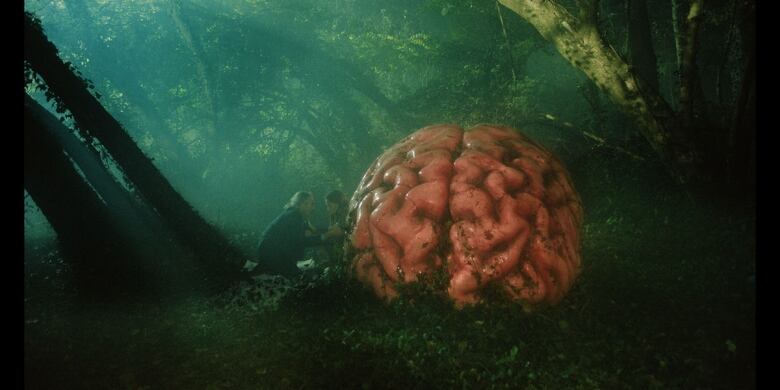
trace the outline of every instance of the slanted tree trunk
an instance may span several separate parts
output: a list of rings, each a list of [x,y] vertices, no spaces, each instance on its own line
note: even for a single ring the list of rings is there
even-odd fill
[[[144,153],[138,147],[121,126],[100,104],[89,92],[83,81],[78,78],[58,56],[56,48],[44,35],[39,25],[34,22],[30,15],[25,14],[25,59],[30,65],[46,82],[50,91],[60,98],[73,115],[78,127],[87,134],[98,138],[111,154],[141,194],[156,210],[173,232],[188,246],[193,249],[206,268],[207,274],[206,279],[213,282],[228,281],[237,277],[243,260],[240,252],[235,248],[212,226],[201,217],[181,196],[170,184]]]
[[[154,150],[162,152],[164,161],[154,161],[155,165],[161,168],[165,165],[169,174],[168,179],[176,183],[174,174],[180,177],[200,177],[207,168],[207,161],[203,158],[191,158],[185,146],[177,140],[176,135],[167,123],[158,103],[152,100],[142,86],[144,81],[139,72],[143,71],[128,61],[123,54],[99,39],[97,32],[102,27],[95,23],[95,17],[84,0],[71,0],[66,3],[66,8],[74,21],[85,51],[90,57],[90,67],[94,70],[93,74],[100,74],[123,93],[132,110],[139,114],[142,119],[136,123],[151,131],[147,132],[156,146]],[[126,126],[130,124],[122,120],[121,113],[115,113],[115,118]],[[198,180],[198,189],[202,188],[202,182]],[[153,153],[147,149],[147,153]]]
[[[103,202],[76,170],[47,125],[47,121],[42,108],[33,106],[30,99],[25,101],[24,120],[24,186],[46,217],[55,231],[63,254],[70,260],[76,289],[86,297],[112,297],[124,293],[154,292],[148,284],[136,256],[135,249],[120,231]]]
[[[635,120],[641,133],[655,151],[661,161],[679,182],[688,183],[697,173],[698,156],[690,141],[675,123],[675,116],[673,111],[657,92],[653,92],[635,74],[628,64],[610,47],[603,42],[593,18],[578,18],[570,14],[564,7],[553,1],[523,0],[498,0],[503,4],[525,19],[535,27],[545,39],[553,43],[559,52],[573,65],[581,70],[625,112]]]
[[[79,168],[87,181],[102,199],[114,209],[122,214],[129,214],[133,212],[132,201],[129,196],[130,194],[119,187],[114,177],[108,173],[94,150],[89,150],[85,144],[75,137],[67,127],[29,96],[25,94],[25,107],[29,109],[48,131],[50,134]]]
[[[137,250],[139,256],[151,260],[170,252],[166,240],[169,236],[167,230],[160,224],[159,217],[155,214],[138,198],[119,184],[116,177],[109,172],[104,162],[95,150],[78,139],[72,131],[33,99],[26,94],[25,99],[25,105],[37,119],[41,122],[48,132],[79,169],[88,183],[106,205],[109,213],[117,223],[117,228]]]
[[[84,51],[90,55],[90,66],[103,75],[124,94],[131,106],[135,108],[152,128],[157,130],[153,133],[154,142],[158,143],[170,158],[167,164],[172,164],[172,171],[177,172],[184,170],[191,172],[199,170],[193,167],[196,161],[185,161],[186,154],[166,123],[156,103],[152,101],[141,86],[142,81],[137,68],[122,60],[122,55],[101,41],[96,33],[98,26],[94,23],[94,18],[84,0],[71,0],[66,3],[66,8],[73,20],[80,37],[84,45]]]

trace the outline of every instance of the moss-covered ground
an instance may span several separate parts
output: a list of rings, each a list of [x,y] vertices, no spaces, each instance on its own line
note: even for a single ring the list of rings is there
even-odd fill
[[[755,387],[755,218],[752,209],[726,202],[693,200],[667,186],[654,186],[625,174],[624,179],[582,180],[580,184],[587,215],[584,228],[582,272],[570,294],[559,305],[526,313],[516,305],[504,304],[455,310],[435,296],[421,295],[385,306],[360,286],[338,278],[328,278],[286,296],[276,310],[255,310],[248,306],[226,305],[224,297],[187,296],[151,303],[85,305],[73,300],[58,281],[61,264],[57,252],[45,247],[25,253],[25,387],[32,389],[196,389],[447,388],[603,389],[622,388],[661,389],[747,389]]]

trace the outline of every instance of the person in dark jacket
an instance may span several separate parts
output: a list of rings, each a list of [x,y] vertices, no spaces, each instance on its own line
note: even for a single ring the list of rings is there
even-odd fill
[[[258,266],[253,270],[254,274],[264,274],[281,275],[287,277],[298,277],[302,272],[297,266],[297,262],[303,260],[305,247],[325,245],[324,235],[318,235],[308,220],[314,208],[314,198],[312,193],[300,191],[294,194],[281,214],[274,219],[264,232],[258,247]]]

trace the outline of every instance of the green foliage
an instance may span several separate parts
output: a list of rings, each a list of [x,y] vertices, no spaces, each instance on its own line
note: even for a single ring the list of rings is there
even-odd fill
[[[261,209],[250,194],[261,194],[270,186],[285,194],[268,194],[268,204],[282,203],[285,195],[316,182],[317,191],[334,185],[349,193],[369,163],[382,150],[415,129],[433,123],[456,123],[466,127],[482,122],[501,123],[521,128],[558,153],[586,154],[591,141],[578,135],[582,127],[611,141],[644,143],[632,124],[602,96],[600,104],[588,106],[577,70],[564,62],[553,64],[549,58],[559,56],[527,22],[500,6],[507,35],[505,39],[495,2],[441,0],[384,2],[343,0],[325,3],[311,0],[218,2],[210,1],[177,2],[179,24],[172,17],[173,8],[168,3],[86,2],[49,2],[30,0],[24,5],[44,18],[46,30],[66,61],[76,64],[94,82],[95,93],[103,96],[102,103],[115,115],[176,184],[200,209],[221,210],[218,217],[248,229],[246,206],[262,221],[269,221],[273,213]],[[707,59],[728,57],[728,61],[709,71],[721,76],[724,103],[734,98],[739,64],[738,38],[732,38],[727,48],[706,43],[700,48]],[[649,7],[658,45],[660,68],[665,78],[664,95],[674,95],[668,83],[676,77],[670,64],[674,56],[666,6]],[[601,2],[601,24],[606,39],[620,52],[626,11],[618,2]],[[739,17],[729,2],[718,2],[706,15],[705,29],[727,39]],[[551,114],[572,126],[539,125],[544,114]],[[222,188],[246,188],[248,192],[220,193]],[[26,84],[37,85],[32,75],[25,71]],[[231,203],[227,208],[216,204],[214,198]]]
[[[509,63],[493,4],[468,3],[448,6],[445,16],[436,2],[397,2],[392,5],[345,1],[331,4],[303,0],[290,2],[180,2],[177,9],[178,23],[167,5],[155,4],[67,2],[56,6],[32,0],[25,6],[44,16],[49,34],[67,61],[75,63],[92,79],[105,107],[116,116],[183,194],[210,218],[257,230],[274,216],[273,207],[265,211],[252,193],[267,197],[265,204],[283,204],[285,196],[304,187],[323,193],[335,187],[349,193],[376,155],[414,129],[437,122],[452,122],[467,126],[482,122],[513,123],[536,113],[533,96],[541,83],[524,75],[512,83],[510,66],[521,72],[524,60],[543,42],[535,36],[512,38],[513,65]],[[510,32],[523,31],[519,20],[507,21]],[[224,188],[244,188],[248,191],[223,195]],[[257,215],[259,220],[244,220],[247,214]],[[213,199],[220,199],[229,206],[218,205]]]
[[[296,292],[286,296],[276,310],[260,311],[226,306],[227,294],[213,298],[193,297],[152,305],[142,304],[119,307],[81,307],[50,282],[63,265],[58,261],[41,262],[26,275],[25,324],[25,356],[26,380],[33,387],[77,385],[94,389],[119,380],[128,387],[194,388],[207,386],[244,388],[253,386],[309,388],[583,388],[750,388],[755,385],[755,289],[745,277],[754,274],[754,213],[723,204],[693,204],[676,187],[659,179],[646,166],[618,157],[594,160],[586,167],[590,172],[611,171],[611,176],[594,175],[595,183],[583,183],[581,190],[587,214],[583,240],[583,268],[575,286],[559,305],[528,312],[507,301],[455,310],[439,293],[443,280],[409,285],[402,298],[389,304],[380,302],[369,289],[339,272],[298,285]]]
[[[27,95],[34,96],[43,92],[46,102],[51,102],[60,122],[69,122],[88,142],[92,142],[92,137],[89,132],[80,128],[73,115],[64,104],[61,97],[53,93],[49,88],[45,81],[33,68],[29,61],[25,58],[24,65],[24,73],[25,91]],[[87,89],[91,91],[97,99],[101,98],[100,93],[96,92],[94,83],[83,75],[79,69],[70,62],[64,60],[60,57],[67,69],[77,77],[79,82]],[[40,19],[32,13],[25,11],[25,24],[38,34],[40,34],[45,37]],[[56,48],[54,53],[59,54]]]
[[[580,87],[583,77],[563,61],[529,25],[509,11],[503,13],[510,42],[504,38],[494,2],[436,0],[424,1],[180,1],[180,24],[174,23],[168,2],[49,2],[28,0],[25,7],[41,15],[48,35],[60,50],[62,58],[82,70],[109,111],[116,116],[183,194],[250,251],[262,229],[295,190],[312,189],[320,196],[334,187],[349,193],[375,155],[415,129],[438,121],[468,126],[485,121],[521,127],[565,159],[585,205],[583,269],[575,287],[560,305],[527,313],[492,289],[484,294],[494,304],[455,310],[445,297],[446,273],[424,275],[420,282],[401,286],[402,298],[384,305],[370,291],[337,269],[289,294],[277,311],[229,310],[222,300],[195,296],[156,305],[107,308],[82,308],[57,287],[67,273],[54,250],[25,258],[25,376],[31,387],[222,388],[331,388],[682,388],[749,388],[755,381],[754,287],[744,279],[755,273],[753,217],[732,205],[697,206],[682,195],[655,161],[635,161],[580,136],[582,128],[647,156],[654,155],[629,122],[600,93]],[[671,93],[673,47],[664,7],[649,7],[654,19],[667,96]],[[605,37],[622,54],[623,2],[601,2]],[[705,59],[728,57],[722,75],[739,74],[738,39],[730,49],[704,43]],[[731,27],[728,2],[719,2],[705,24],[724,37]],[[25,66],[26,91],[45,90],[45,83]],[[524,126],[545,116],[554,117],[549,126]],[[28,259],[44,259],[32,268]]]

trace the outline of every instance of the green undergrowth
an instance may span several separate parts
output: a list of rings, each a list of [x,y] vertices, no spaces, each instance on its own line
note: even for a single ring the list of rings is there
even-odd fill
[[[612,197],[608,206],[585,195],[586,221],[583,232],[582,271],[573,289],[559,305],[525,313],[517,304],[500,303],[457,310],[440,297],[418,289],[390,304],[382,303],[356,282],[336,276],[301,285],[281,299],[277,307],[264,310],[226,305],[225,297],[190,296],[167,301],[114,305],[84,305],[76,303],[55,284],[42,282],[46,267],[26,278],[25,317],[25,388],[205,389],[300,388],[469,388],[582,389],[605,388],[681,389],[696,388],[746,389],[755,387],[755,301],[754,214],[720,204],[695,203],[680,195],[638,193],[626,187],[603,195]],[[50,259],[49,270],[57,269],[56,253],[44,251],[39,257]]]

